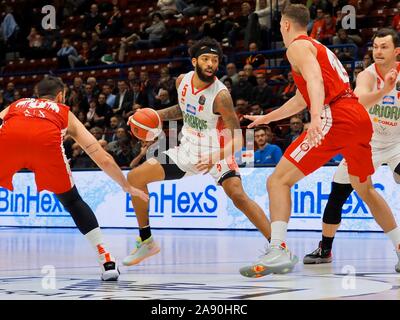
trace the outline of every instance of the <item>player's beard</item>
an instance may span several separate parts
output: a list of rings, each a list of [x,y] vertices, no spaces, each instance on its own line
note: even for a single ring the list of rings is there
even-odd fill
[[[197,62],[196,65],[195,71],[200,80],[206,83],[212,83],[216,74],[217,70],[213,71],[212,75],[210,76],[206,75],[203,71],[203,70]]]

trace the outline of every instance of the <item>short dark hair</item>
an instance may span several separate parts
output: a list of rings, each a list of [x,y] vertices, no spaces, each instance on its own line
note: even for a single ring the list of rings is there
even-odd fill
[[[52,76],[48,76],[43,79],[37,84],[37,88],[39,97],[46,96],[52,97],[56,97],[58,93],[63,91],[65,87],[65,85],[61,79],[57,77]]]
[[[272,131],[271,127],[270,127],[267,125],[262,125],[264,126],[259,126],[254,129],[254,133],[259,131],[262,130],[263,130],[266,134],[267,132],[272,134]]]
[[[296,23],[302,27],[307,27],[310,21],[310,14],[309,10],[305,5],[301,4],[293,4],[289,1],[286,1],[282,10],[282,16],[285,16]]]
[[[382,28],[375,33],[372,39],[373,42],[375,39],[376,38],[382,38],[390,35],[392,37],[393,43],[395,47],[400,47],[399,35],[398,34],[394,29],[390,28]]]
[[[196,58],[196,53],[201,49],[204,47],[210,47],[217,50],[217,54],[219,58],[220,62],[222,60],[223,52],[221,47],[218,41],[214,39],[209,37],[205,37],[198,41],[189,48],[189,53],[191,58]]]

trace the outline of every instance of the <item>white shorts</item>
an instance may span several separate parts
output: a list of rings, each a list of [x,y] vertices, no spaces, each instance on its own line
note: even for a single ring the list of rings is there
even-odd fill
[[[400,163],[400,143],[395,143],[397,144],[392,144],[388,145],[384,148],[376,148],[372,147],[372,159],[375,170],[376,170],[383,164],[387,164],[393,172],[398,164]],[[344,158],[340,163],[335,173],[333,181],[337,183],[344,184],[349,184],[350,182],[349,176],[347,170],[347,164]]]
[[[196,169],[196,157],[191,153],[180,146],[178,146],[163,152],[167,155],[173,160],[180,170],[186,173],[185,176],[200,174],[201,172]],[[213,177],[217,184],[221,184],[224,179],[228,177],[236,176],[240,177],[239,168],[233,156],[232,155],[232,160],[228,162],[225,158],[213,166],[209,172],[209,174]],[[168,179],[168,177],[165,178]]]

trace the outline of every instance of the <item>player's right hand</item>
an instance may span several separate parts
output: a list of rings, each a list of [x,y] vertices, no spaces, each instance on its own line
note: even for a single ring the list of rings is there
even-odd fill
[[[396,69],[392,68],[385,76],[384,82],[385,84],[385,90],[387,87],[387,91],[390,92],[394,87],[397,81],[398,76],[398,72]]]
[[[148,194],[147,194],[141,190],[134,187],[130,185],[125,187],[124,186],[123,190],[128,193],[133,197],[138,197],[142,200],[147,202],[149,201],[149,197]]]
[[[244,118],[249,119],[247,120],[254,121],[248,125],[248,128],[251,128],[256,127],[262,124],[269,124],[270,120],[268,119],[268,115],[254,115],[256,116],[248,115],[244,115]]]

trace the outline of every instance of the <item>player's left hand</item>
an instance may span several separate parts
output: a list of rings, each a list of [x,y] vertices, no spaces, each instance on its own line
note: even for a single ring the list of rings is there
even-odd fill
[[[201,156],[197,164],[196,165],[196,169],[204,174],[208,173],[215,164],[220,160],[219,157],[219,153],[220,152],[216,153],[205,154]]]
[[[323,138],[324,140],[324,135],[321,128],[321,119],[318,115],[317,117],[312,117],[310,125],[307,131],[307,136],[306,138],[311,147],[316,147],[320,145],[321,145]]]
[[[123,187],[123,190],[128,193],[132,196],[134,197],[138,197],[142,200],[147,202],[149,201],[149,197],[148,194],[147,194],[141,190],[134,187],[130,185]]]

